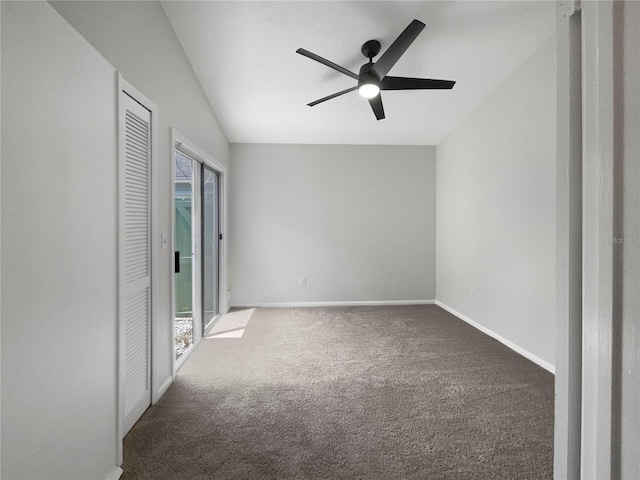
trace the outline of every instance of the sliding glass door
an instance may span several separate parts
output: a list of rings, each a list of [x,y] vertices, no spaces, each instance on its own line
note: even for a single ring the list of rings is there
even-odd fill
[[[198,341],[204,336],[219,314],[219,291],[220,199],[220,174],[180,145],[175,150],[174,202],[175,224],[174,234],[176,271],[174,280],[175,304],[175,343],[176,367],[179,367]]]
[[[194,345],[194,259],[195,255],[194,242],[195,233],[194,214],[195,209],[194,182],[194,168],[196,161],[178,151],[175,152],[175,183],[174,198],[175,220],[174,236],[175,254],[175,322],[174,326],[175,338],[175,353],[177,360]]]
[[[202,302],[203,322],[202,328],[205,332],[219,312],[219,239],[220,235],[219,222],[219,173],[202,164],[202,248],[203,252],[202,259]]]

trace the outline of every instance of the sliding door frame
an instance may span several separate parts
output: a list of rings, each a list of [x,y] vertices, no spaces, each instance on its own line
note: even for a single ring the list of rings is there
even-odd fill
[[[218,173],[219,190],[218,195],[219,232],[223,237],[219,240],[218,283],[218,306],[220,316],[228,310],[227,294],[228,284],[227,244],[226,240],[227,224],[227,185],[228,177],[227,168],[212,156],[203,150],[176,129],[171,128],[171,163],[172,167],[171,184],[171,191],[174,192],[175,166],[175,157],[177,146],[189,156]],[[172,322],[172,334],[173,338],[171,355],[173,375],[174,379],[177,366],[183,364],[175,359],[175,283],[173,279],[175,268],[175,260],[172,254],[171,308]],[[175,240],[173,232],[175,231],[175,210],[172,205],[171,212],[171,251],[175,251]],[[196,326],[194,316],[194,347],[197,342],[195,338],[195,332],[199,329],[203,338],[215,322],[211,321],[206,331],[202,331],[202,325]],[[201,185],[196,185],[193,191],[198,190],[197,199],[201,197]],[[193,289],[201,289],[202,281],[201,279],[193,285]],[[193,263],[200,271],[202,264],[200,254],[197,263]],[[196,232],[198,244],[201,248],[201,240],[200,230]],[[197,322],[203,323],[200,317]],[[201,310],[200,304],[197,310]]]
[[[201,316],[201,306],[195,300],[196,294],[201,288],[200,255],[199,251],[201,230],[201,222],[194,220],[201,217],[201,189],[199,189],[201,173],[200,163],[193,155],[184,153],[184,147],[180,153],[191,161],[191,216],[192,220],[190,224],[191,230],[190,240],[191,264],[191,321],[192,325],[191,334],[192,340],[191,344],[176,360],[174,367],[177,371],[191,353],[202,334],[201,324],[195,320]],[[173,191],[175,195],[177,185],[175,181],[176,165],[176,149],[174,149],[172,158],[174,166],[174,176]],[[173,354],[175,358],[175,324],[176,316],[175,307],[173,307]],[[174,290],[173,297],[175,302],[176,271],[174,266],[172,286]],[[172,211],[175,219],[175,196],[174,194]],[[175,243],[175,225],[173,231],[173,240]],[[174,253],[178,247],[174,245]]]
[[[203,336],[206,335],[213,325],[216,318],[221,315],[220,300],[220,283],[221,279],[220,268],[221,246],[222,237],[221,222],[221,194],[220,190],[221,178],[221,173],[203,162],[200,172],[200,195],[201,215],[200,236],[202,253],[200,261],[202,275],[201,275],[199,288],[201,293],[201,324],[200,328]],[[205,245],[205,233],[206,229],[204,228],[205,208],[204,204],[206,180],[204,174],[206,170],[210,171],[216,176],[215,185],[215,204],[217,211],[215,215],[215,234],[214,238],[217,248],[217,253],[212,266],[216,275],[216,281],[215,283],[218,287],[215,293],[216,297],[214,301],[217,311],[216,315],[207,323],[205,319],[206,311],[204,307],[205,301],[205,280],[204,276],[206,269],[206,256],[204,251]]]

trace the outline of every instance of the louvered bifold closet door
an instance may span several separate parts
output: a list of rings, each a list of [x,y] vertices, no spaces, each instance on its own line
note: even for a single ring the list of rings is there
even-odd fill
[[[120,280],[123,285],[121,313],[123,316],[121,337],[123,370],[121,380],[124,407],[123,437],[151,403],[150,373],[151,259],[150,233],[151,229],[151,187],[150,182],[151,164],[151,112],[123,92],[123,134],[124,157],[121,161],[122,172],[121,177],[121,227],[123,231],[121,239],[121,251],[122,270]]]

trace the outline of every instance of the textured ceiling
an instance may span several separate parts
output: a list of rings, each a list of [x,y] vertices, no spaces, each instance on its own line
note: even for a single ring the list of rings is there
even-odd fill
[[[250,2],[228,1],[164,1],[162,5],[229,140],[239,143],[378,144],[401,145],[435,145],[546,41],[553,35],[555,27],[555,3],[536,1],[462,2],[450,1],[408,2],[360,1],[352,2],[278,1]],[[383,52],[414,18],[424,22],[427,26],[391,71],[389,75],[457,80],[452,91],[387,91],[382,93],[386,119],[377,122],[366,99],[353,92],[313,107],[305,106],[311,101],[355,85],[356,81],[296,53],[297,48],[302,47],[356,72],[366,60],[360,52],[361,44],[370,39],[380,40]]]

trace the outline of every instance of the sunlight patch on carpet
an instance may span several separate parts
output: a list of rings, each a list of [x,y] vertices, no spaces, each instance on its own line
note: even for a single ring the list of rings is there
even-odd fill
[[[241,338],[255,310],[256,309],[247,309],[222,315],[221,317],[211,329],[205,339],[232,338]]]

